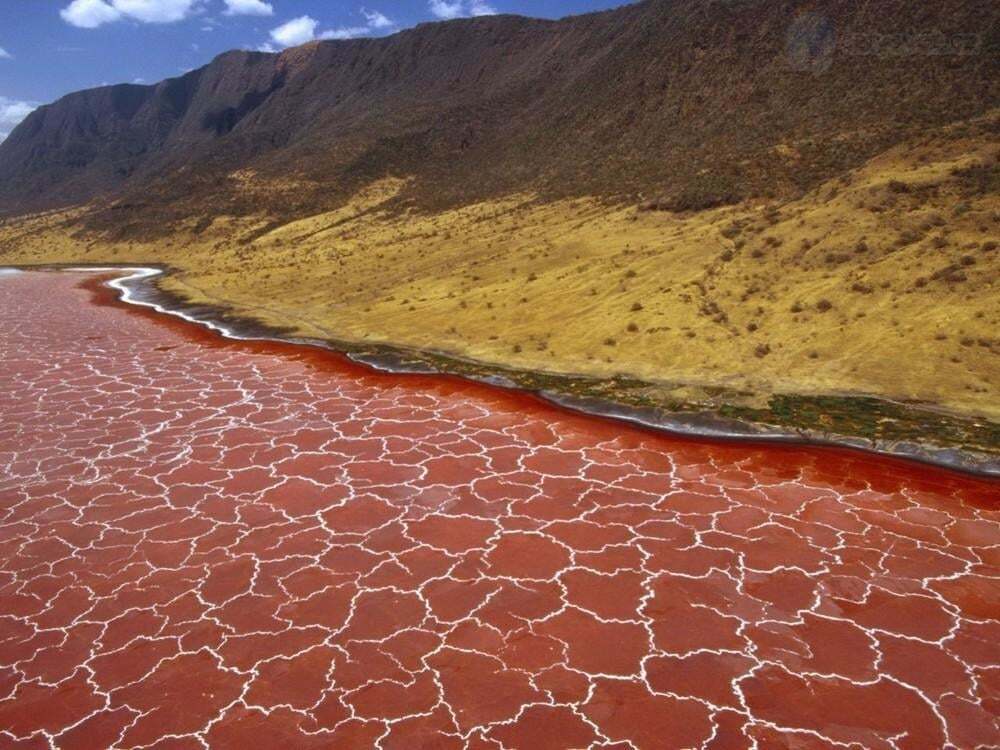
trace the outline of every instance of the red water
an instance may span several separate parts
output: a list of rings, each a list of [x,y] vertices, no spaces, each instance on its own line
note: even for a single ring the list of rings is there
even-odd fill
[[[1000,698],[1000,485],[847,451],[707,443],[671,438],[550,408],[530,398],[444,378],[378,375],[318,352],[282,345],[223,341],[189,324],[95,300],[79,275],[30,273],[0,280],[0,747],[36,748],[553,748],[968,748],[997,745]]]

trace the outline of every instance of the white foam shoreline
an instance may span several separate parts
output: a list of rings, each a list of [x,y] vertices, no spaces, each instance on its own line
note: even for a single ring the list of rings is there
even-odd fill
[[[599,418],[608,418],[640,427],[674,435],[743,442],[748,440],[765,444],[802,444],[837,447],[910,460],[938,467],[995,478],[1000,476],[1000,463],[990,460],[976,460],[972,466],[962,456],[962,451],[946,448],[931,448],[909,443],[890,445],[857,437],[820,435],[801,430],[780,430],[732,429],[730,425],[703,421],[693,423],[687,419],[659,414],[652,418],[645,411],[611,403],[597,402],[548,391],[531,392],[548,402],[575,412]],[[217,320],[214,310],[203,315],[162,304],[154,298],[164,295],[152,286],[152,280],[167,273],[162,268],[135,266],[65,266],[57,270],[80,273],[107,273],[124,274],[107,282],[107,286],[116,290],[122,302],[145,308],[207,328],[227,339],[238,341],[264,341],[313,347],[345,355],[351,361],[379,372],[395,374],[449,374],[435,371],[409,369],[404,366],[394,366],[376,357],[341,351],[330,343],[319,339],[269,336],[262,331],[243,333]],[[504,389],[523,390],[515,384],[504,383],[500,377],[483,378],[460,375],[471,382]],[[0,267],[0,274],[14,275],[31,269]],[[143,292],[149,292],[151,298],[144,297]]]
[[[159,313],[183,319],[187,322],[205,327],[229,339],[245,341],[254,340],[279,340],[260,336],[245,336],[215,320],[205,317],[197,317],[182,310],[165,306],[154,300],[143,298],[141,293],[146,283],[157,277],[165,275],[165,270],[151,267],[110,266],[106,267],[67,267],[61,270],[73,272],[98,273],[124,273],[128,274],[106,282],[108,286],[119,292],[121,301],[129,304],[154,310]]]

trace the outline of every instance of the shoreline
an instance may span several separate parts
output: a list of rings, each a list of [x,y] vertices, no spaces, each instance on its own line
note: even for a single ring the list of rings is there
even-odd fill
[[[689,410],[642,407],[578,392],[572,386],[578,382],[603,383],[598,379],[521,371],[435,352],[383,345],[364,346],[336,340],[286,335],[285,331],[232,314],[220,306],[193,304],[159,288],[155,281],[173,270],[167,265],[47,264],[35,266],[0,266],[0,274],[22,271],[62,271],[124,274],[102,283],[115,292],[118,303],[143,308],[206,328],[226,339],[241,341],[268,341],[309,347],[343,355],[354,363],[384,373],[454,376],[476,383],[532,395],[548,403],[597,418],[608,419],[659,432],[683,437],[713,440],[839,448],[903,460],[988,479],[1000,479],[1000,451],[992,453],[911,441],[889,441],[780,425],[724,415],[713,409]],[[854,401],[871,401],[903,408],[908,406],[866,395],[838,397]],[[523,381],[551,381],[556,387],[532,387]]]

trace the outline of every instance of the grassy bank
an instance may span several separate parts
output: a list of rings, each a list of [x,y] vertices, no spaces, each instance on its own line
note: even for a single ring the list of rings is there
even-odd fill
[[[755,201],[703,211],[678,213],[584,200],[543,203],[526,194],[436,214],[410,212],[395,199],[405,178],[377,181],[340,210],[285,224],[266,216],[243,220],[220,215],[211,223],[178,227],[166,238],[147,241],[84,233],[77,228],[85,209],[9,221],[0,228],[0,264],[69,262],[166,263],[178,270],[162,286],[189,302],[219,305],[239,315],[303,335],[372,345],[386,342],[528,371],[642,382],[644,388],[667,389],[674,400],[744,413],[773,408],[773,396],[804,398],[870,395],[968,417],[1000,421],[1000,250],[1000,200],[997,187],[998,147],[986,124],[953,128],[888,152],[789,203]],[[274,187],[245,172],[232,175],[248,192],[273,193]],[[787,145],[783,158],[799,159],[795,144]]]

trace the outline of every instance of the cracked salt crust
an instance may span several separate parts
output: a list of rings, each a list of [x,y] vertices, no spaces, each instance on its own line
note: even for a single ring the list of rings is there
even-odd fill
[[[91,303],[78,275],[25,273],[5,279],[0,318],[0,745],[21,748],[379,747],[384,748],[703,748],[742,747],[967,748],[996,745],[1000,681],[998,483],[846,452],[686,441],[564,412],[520,396],[449,379],[376,375],[325,354],[273,343],[224,341],[185,324]]]

